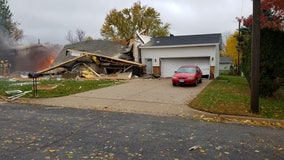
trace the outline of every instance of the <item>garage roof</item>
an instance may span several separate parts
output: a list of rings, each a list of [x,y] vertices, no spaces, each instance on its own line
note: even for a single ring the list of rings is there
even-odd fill
[[[168,46],[172,46],[191,45],[197,45],[216,44],[221,44],[221,34],[219,33],[215,33],[217,34],[209,34],[191,35],[178,36],[160,37],[156,37],[151,39],[151,41],[140,47],[143,48],[162,47]]]

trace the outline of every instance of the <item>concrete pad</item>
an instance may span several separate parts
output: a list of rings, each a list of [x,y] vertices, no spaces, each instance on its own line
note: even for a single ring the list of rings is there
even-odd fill
[[[191,115],[194,111],[187,106],[188,102],[196,97],[211,81],[207,79],[203,79],[203,83],[199,84],[197,87],[191,86],[172,86],[171,79],[134,79],[130,80],[126,83],[118,85],[85,92],[63,97],[43,99],[28,99],[29,103],[38,104],[58,106],[65,107],[70,107],[90,109],[94,109],[115,111],[137,113],[159,115],[172,115],[187,116]]]

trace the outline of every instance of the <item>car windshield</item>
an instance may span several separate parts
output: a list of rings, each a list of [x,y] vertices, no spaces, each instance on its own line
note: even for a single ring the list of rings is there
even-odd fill
[[[196,69],[194,68],[179,68],[177,71],[177,72],[182,73],[195,73],[196,71]]]

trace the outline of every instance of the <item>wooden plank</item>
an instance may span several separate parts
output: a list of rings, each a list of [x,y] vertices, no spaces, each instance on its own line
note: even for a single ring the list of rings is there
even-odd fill
[[[94,55],[98,57],[101,57],[106,58],[110,60],[113,60],[119,62],[123,62],[127,64],[130,64],[142,67],[146,65],[139,63],[131,61],[120,59],[107,56],[99,54],[89,52],[85,52],[69,49],[66,51],[73,52],[78,52],[84,54]]]
[[[123,70],[123,72],[125,72],[134,66],[132,65]]]
[[[63,66],[64,65],[79,59],[83,57],[86,57],[86,55],[81,55],[83,56],[76,57],[72,59],[66,61],[54,66],[50,67],[46,69],[41,70],[35,73],[39,74],[52,70]]]
[[[97,77],[101,77],[99,74],[86,64],[84,63],[82,64],[97,76]]]

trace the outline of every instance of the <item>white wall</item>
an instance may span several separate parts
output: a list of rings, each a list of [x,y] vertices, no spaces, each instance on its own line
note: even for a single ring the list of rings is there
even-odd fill
[[[212,45],[192,46],[186,46],[166,47],[159,47],[141,48],[141,59],[143,64],[146,64],[145,59],[151,58],[153,63],[152,67],[153,66],[160,66],[160,59],[163,58],[179,58],[200,57],[210,57],[210,66],[215,66],[215,70],[214,77],[218,77],[219,75],[219,62],[220,58],[219,53],[219,44],[212,44]]]
[[[222,71],[230,71],[230,66],[232,65],[228,64],[220,64],[219,66],[219,70]]]
[[[153,66],[160,66],[160,62],[159,59],[162,58],[171,58],[190,57],[210,57],[210,64],[211,66],[215,66],[217,64],[216,61],[219,61],[219,58],[216,58],[216,46],[212,46],[214,45],[210,46],[198,46],[182,47],[162,48],[141,48],[141,55],[142,63],[145,64],[145,58],[152,58],[153,60]],[[212,57],[214,57],[214,59],[212,62]],[[218,51],[218,56],[219,54],[219,49]],[[156,58],[156,62],[155,60]]]
[[[215,66],[215,71],[214,76],[215,78],[219,76],[219,67],[220,59],[220,55],[219,51],[220,51],[219,45],[216,45],[215,48],[215,56],[214,60],[215,58],[214,62],[215,64],[211,66]]]

